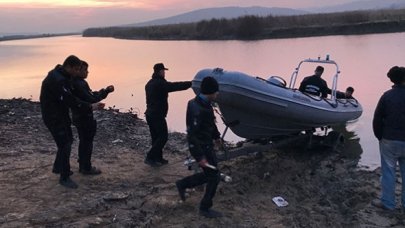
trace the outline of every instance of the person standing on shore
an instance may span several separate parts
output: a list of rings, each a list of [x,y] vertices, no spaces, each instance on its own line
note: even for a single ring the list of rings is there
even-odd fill
[[[177,82],[170,82],[165,79],[165,71],[168,70],[163,63],[156,63],[153,68],[154,72],[151,79],[148,82],[145,87],[147,108],[145,114],[147,123],[149,127],[152,140],[152,146],[145,159],[145,164],[155,167],[168,164],[168,160],[163,158],[162,150],[168,139],[168,131],[166,119],[168,111],[168,93],[178,91],[185,90],[191,87],[191,81]]]
[[[221,146],[220,134],[215,123],[215,117],[211,102],[215,100],[218,94],[219,87],[217,81],[212,77],[209,76],[204,78],[201,84],[200,94],[188,102],[186,122],[187,126],[187,138],[190,152],[203,171],[177,181],[176,184],[181,200],[185,202],[185,190],[188,188],[192,188],[207,183],[205,190],[205,193],[200,203],[199,210],[201,215],[208,218],[213,218],[222,217],[221,213],[211,209],[216,191],[218,185],[220,181],[220,173],[217,168],[217,158],[214,149],[214,141],[217,146]]]
[[[396,208],[395,197],[396,171],[397,163],[398,161],[402,180],[402,207],[405,211],[405,68],[403,67],[393,66],[386,75],[394,84],[391,89],[385,92],[381,97],[378,103],[374,114],[373,123],[373,129],[375,137],[379,140],[379,144],[381,159],[381,189],[382,193],[380,198],[372,201],[372,205],[381,208],[392,211]]]
[[[91,164],[91,159],[93,148],[93,142],[96,132],[97,127],[97,123],[93,115],[93,110],[87,109],[84,110],[79,108],[74,107],[72,110],[72,114],[73,124],[76,126],[79,137],[78,157],[79,167],[79,172],[85,175],[96,175],[101,174],[101,171]],[[90,89],[89,85],[85,79],[87,78],[88,74],[88,62],[82,61],[81,69],[79,77],[74,77],[72,82],[73,88],[73,94],[83,101],[91,103],[96,103],[106,98],[108,94],[114,91],[114,86],[110,85],[104,89],[94,92]]]
[[[71,125],[71,120],[69,114],[69,108],[75,108],[83,110],[99,109],[100,105],[99,103],[92,104],[82,101],[73,95],[71,91],[71,79],[81,73],[80,72],[82,62],[78,57],[71,55],[65,59],[63,65],[58,65],[52,70],[48,74],[42,82],[40,96],[41,113],[44,123],[49,130],[57,146],[57,152],[52,171],[60,175],[59,184],[68,188],[77,188],[78,186],[70,177],[73,173],[70,169],[70,161],[71,145],[73,141]]]

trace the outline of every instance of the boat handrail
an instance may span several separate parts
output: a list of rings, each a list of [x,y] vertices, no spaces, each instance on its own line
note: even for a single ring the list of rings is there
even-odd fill
[[[354,98],[349,98],[351,99],[337,99],[337,102],[342,104],[345,105],[343,104],[348,104],[348,103],[352,105],[354,107],[358,107],[359,105],[359,104],[358,100]]]
[[[274,79],[278,81],[277,82],[262,78],[263,77],[256,76],[255,78],[258,80],[265,82],[269,84],[283,88],[286,88],[287,83],[286,82],[282,77],[278,76],[271,76],[270,79]],[[277,83],[278,82],[280,83]]]
[[[334,65],[336,68],[336,73],[333,77],[332,87],[331,92],[331,100],[334,100],[336,104],[336,97],[337,85],[338,77],[340,73],[339,67],[335,61],[329,59],[329,55],[327,55],[326,59],[320,59],[320,57],[317,58],[319,59],[313,59],[309,58],[301,61],[295,69],[291,76],[289,87],[291,89],[293,89],[295,86],[296,81],[298,73],[300,68],[303,63],[313,63],[330,64]]]

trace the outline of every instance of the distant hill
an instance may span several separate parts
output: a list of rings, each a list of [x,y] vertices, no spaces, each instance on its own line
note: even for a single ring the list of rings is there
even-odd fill
[[[341,12],[348,11],[369,10],[391,9],[401,9],[405,8],[405,0],[365,0],[361,1],[357,1],[343,4],[338,4],[333,6],[314,8],[308,9],[308,11],[320,13]]]
[[[208,8],[196,10],[170,17],[132,24],[122,25],[124,27],[137,27],[159,25],[186,23],[191,23],[205,20],[226,18],[225,19],[237,18],[242,16],[251,15],[264,17],[269,15],[276,16],[281,16],[300,15],[312,13],[321,13],[340,12],[349,11],[366,10],[389,9],[400,9],[405,8],[405,0],[364,0],[362,1],[357,1],[344,4],[339,4],[332,6],[315,8],[305,9],[297,9],[273,7],[261,7],[257,6],[249,7],[228,7]]]
[[[233,39],[244,40],[252,40],[278,38],[305,37],[311,36],[344,35],[401,32],[405,31],[405,9],[398,9],[370,10],[344,12],[326,13],[316,13],[299,15],[283,16],[247,16],[230,19],[213,19],[190,23],[183,23],[160,25],[137,27],[115,27],[93,28],[86,29],[83,33],[83,37],[111,37],[125,39],[160,40],[229,40]]]
[[[287,8],[249,7],[225,7],[200,9],[170,17],[139,23],[118,26],[97,28],[88,28],[83,32],[83,36],[88,37],[96,36],[101,37],[112,37],[126,39],[169,40],[217,40],[238,39],[245,40],[298,37],[334,35],[345,35],[379,33],[401,32],[405,31],[405,0],[360,0],[349,3],[326,7],[301,10]]]
[[[223,18],[227,19],[236,18],[243,16],[250,15],[259,16],[263,17],[271,15],[275,16],[292,15],[296,15],[305,14],[309,12],[302,10],[298,10],[287,8],[280,8],[274,7],[270,8],[264,7],[256,7],[227,7],[211,8],[201,9],[185,13],[170,17],[159,19],[138,23],[123,25],[121,26],[130,27],[135,27],[172,24],[187,23],[197,22],[204,20],[219,19]]]

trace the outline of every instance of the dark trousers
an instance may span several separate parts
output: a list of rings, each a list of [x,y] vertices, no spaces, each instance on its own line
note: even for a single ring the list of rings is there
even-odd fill
[[[57,152],[55,160],[53,166],[53,170],[59,172],[60,172],[61,178],[65,178],[69,177],[70,169],[70,160],[71,146],[73,141],[72,130],[69,123],[69,125],[65,125],[57,126],[47,125],[47,126],[50,131],[57,146]]]
[[[193,175],[186,177],[182,179],[178,182],[181,188],[192,188],[206,183],[205,193],[200,203],[200,210],[207,210],[212,207],[213,203],[213,199],[216,193],[217,187],[220,181],[220,171],[209,168],[202,168],[203,172],[197,173]],[[215,154],[212,145],[208,146],[204,146],[205,152],[205,158],[207,159],[208,163],[212,165],[217,166],[217,162]]]
[[[205,193],[200,203],[200,210],[207,210],[212,207],[213,203],[213,199],[216,193],[216,190],[218,185],[220,181],[220,174],[218,170],[214,170],[209,168],[203,168],[203,172],[197,173],[193,175],[186,177],[179,181],[179,183],[180,187],[185,188],[192,188],[206,183],[205,192]]]
[[[78,121],[75,125],[77,129],[79,137],[78,158],[79,165],[79,169],[82,170],[90,171],[92,167],[91,160],[92,153],[93,149],[93,143],[96,132],[97,127],[97,123],[95,119],[91,119],[87,120],[84,120]]]
[[[146,158],[153,161],[159,161],[163,159],[162,150],[166,143],[168,139],[168,131],[166,119],[163,117],[158,117],[150,116],[146,115],[147,124],[148,124],[152,140],[152,146],[150,150],[147,154]]]

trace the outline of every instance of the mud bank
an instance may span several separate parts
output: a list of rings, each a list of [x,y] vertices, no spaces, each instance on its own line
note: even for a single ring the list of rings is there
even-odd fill
[[[370,205],[370,201],[379,195],[379,171],[365,171],[357,167],[359,155],[351,151],[357,142],[346,138],[344,147],[334,151],[325,148],[305,149],[305,143],[296,143],[263,152],[261,156],[243,156],[220,164],[222,171],[232,176],[233,182],[220,184],[214,202],[214,208],[224,213],[224,217],[220,219],[206,219],[198,215],[198,204],[203,194],[202,189],[191,190],[185,203],[179,203],[174,181],[192,173],[182,164],[188,153],[185,134],[171,132],[163,155],[170,161],[168,165],[158,168],[147,167],[143,162],[145,153],[149,149],[150,140],[148,128],[144,121],[130,113],[121,113],[112,109],[95,112],[98,123],[98,130],[94,145],[93,163],[104,172],[98,176],[84,176],[78,173],[77,154],[77,135],[75,131],[75,140],[71,156],[71,165],[74,172],[72,178],[79,184],[79,188],[75,190],[64,188],[58,184],[58,176],[51,172],[56,149],[51,136],[43,124],[38,103],[22,99],[0,100],[0,227],[7,227],[404,227],[404,217],[400,211],[388,214]],[[278,207],[271,201],[274,196],[282,196],[290,204],[285,207]]]

